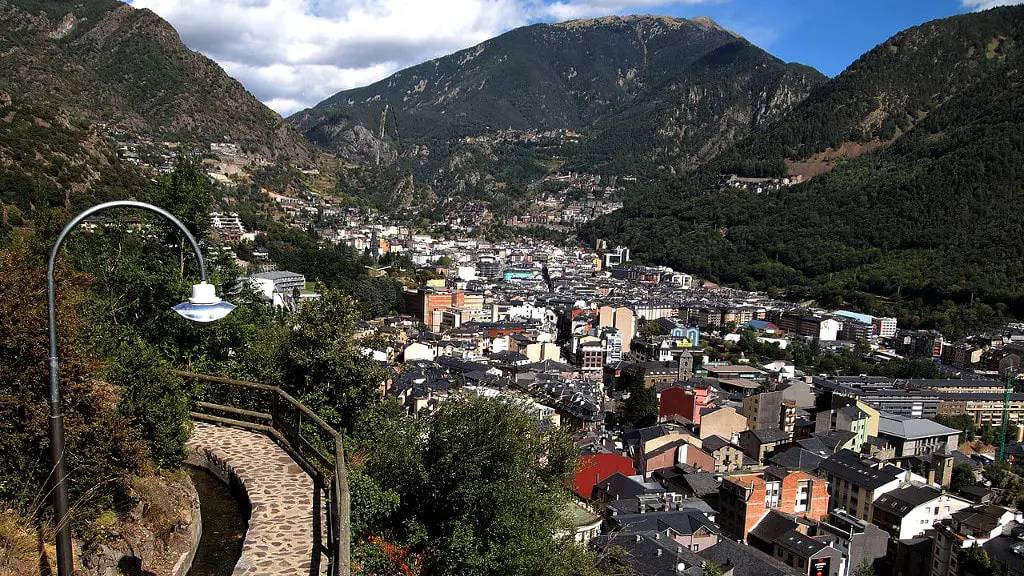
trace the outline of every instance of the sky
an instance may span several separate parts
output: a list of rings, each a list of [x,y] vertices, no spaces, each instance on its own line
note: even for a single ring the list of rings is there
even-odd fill
[[[150,9],[172,23],[187,46],[210,57],[265,104],[285,116],[311,106],[342,90],[367,85],[409,66],[471,46],[521,25],[618,14],[654,14],[684,17],[707,16],[783,60],[810,65],[833,77],[865,52],[901,30],[933,19],[1010,4],[1021,4],[1024,0],[489,0],[128,0],[133,6]]]

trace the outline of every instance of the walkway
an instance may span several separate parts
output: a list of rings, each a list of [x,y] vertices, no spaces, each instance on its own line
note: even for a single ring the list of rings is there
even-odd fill
[[[229,475],[236,477],[245,488],[252,506],[252,512],[241,555],[232,576],[252,575],[269,576],[310,576],[314,535],[314,492],[313,481],[280,446],[264,435],[235,428],[196,423],[194,432],[189,442],[190,463],[205,466],[224,479]],[[327,560],[321,556],[319,573],[326,574]]]

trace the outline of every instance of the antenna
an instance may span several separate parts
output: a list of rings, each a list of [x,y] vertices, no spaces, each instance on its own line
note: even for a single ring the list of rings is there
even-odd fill
[[[387,115],[388,110],[390,105],[386,103],[381,115],[379,134],[379,141],[376,147],[376,165],[379,166],[380,164],[380,149],[383,144],[384,135],[385,131],[385,126]]]

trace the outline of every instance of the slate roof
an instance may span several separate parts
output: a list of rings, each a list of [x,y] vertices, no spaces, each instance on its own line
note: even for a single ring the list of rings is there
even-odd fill
[[[878,488],[898,478],[904,471],[894,465],[886,465],[880,469],[872,467],[862,462],[858,454],[844,449],[820,463],[819,469],[853,484],[871,490]]]
[[[723,565],[731,563],[733,570],[733,576],[779,576],[802,575],[801,572],[751,547],[724,538],[717,544],[697,553],[703,559]]]
[[[702,439],[702,447],[705,452],[711,453],[724,447],[729,446],[739,449],[740,448],[736,446],[723,437],[716,435],[712,435]]]
[[[785,441],[789,439],[789,435],[781,429],[773,428],[775,429],[758,429],[749,431],[755,436],[759,442],[763,444],[768,443],[776,443]]]
[[[773,542],[778,546],[784,549],[788,550],[801,557],[808,558],[816,554],[829,545],[825,542],[820,541],[809,537],[794,530],[790,530],[774,538]]]
[[[877,509],[887,511],[901,518],[915,508],[940,496],[941,490],[926,486],[911,486],[894,490],[882,495],[875,500],[873,506]]]
[[[699,498],[718,493],[720,484],[720,481],[716,479],[712,473],[706,472],[699,472],[691,474],[683,474],[675,479],[676,483],[681,484],[689,488],[692,493]]]
[[[677,576],[676,566],[681,562],[686,566],[684,576],[702,576],[702,558],[684,546],[679,545],[670,538],[659,534],[636,534],[629,538],[625,538],[614,535],[599,536],[592,541],[593,545],[601,546],[608,544],[622,547],[628,552],[617,561],[631,567],[636,574],[646,576]]]
[[[766,543],[772,543],[776,537],[788,531],[795,529],[799,525],[792,516],[776,510],[769,510],[755,526],[749,531],[749,535],[759,539]]]
[[[960,430],[947,427],[930,420],[918,418],[909,418],[883,412],[879,419],[879,434],[884,434],[898,438],[910,440],[940,436],[946,436],[954,434],[961,434]]]
[[[642,494],[650,494],[654,493],[665,492],[665,488],[659,487],[648,486],[618,472],[596,483],[596,485],[609,494],[610,497],[622,500],[633,499]]]
[[[795,441],[797,445],[812,453],[822,453],[822,452],[830,454],[834,452],[834,450],[830,449],[821,439],[811,435],[810,437],[799,439]]]
[[[778,454],[768,460],[769,464],[793,470],[810,471],[817,469],[824,457],[804,449],[798,446],[794,446]]]
[[[828,450],[833,452],[856,436],[854,432],[843,430],[830,430],[832,431],[812,434],[817,438],[825,445]]]

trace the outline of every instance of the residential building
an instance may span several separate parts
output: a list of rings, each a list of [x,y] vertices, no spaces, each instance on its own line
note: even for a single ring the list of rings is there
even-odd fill
[[[795,530],[790,530],[777,536],[773,541],[774,548],[773,557],[798,570],[807,576],[840,576],[840,571],[843,567],[841,552],[829,545],[828,540],[811,537]]]
[[[871,522],[887,532],[895,539],[908,539],[923,535],[932,530],[935,523],[951,518],[953,513],[971,506],[971,502],[929,486],[911,486],[894,489],[880,496],[873,502]]]
[[[817,519],[827,515],[829,504],[827,482],[803,472],[775,473],[769,470],[762,473],[729,475],[724,477],[720,488],[718,520],[726,536],[745,541],[748,533],[769,510],[777,510],[798,516]]]
[[[935,533],[933,539],[931,576],[960,576],[962,572],[958,557],[960,551],[976,545],[981,547],[991,540],[1003,534],[1008,525],[1015,520],[1015,513],[1005,508],[993,505],[980,505],[962,509],[951,514],[950,518],[940,521],[934,525]]]
[[[732,443],[728,440],[719,436],[710,436],[702,439],[703,446],[703,450],[714,458],[715,463],[713,471],[717,473],[730,472],[740,469],[744,466],[744,451],[737,445]]]
[[[772,391],[747,396],[743,399],[742,412],[747,417],[747,429],[763,429],[780,428],[780,410],[783,400],[783,391]]]
[[[580,464],[573,480],[573,489],[581,498],[590,499],[593,495],[595,485],[617,473],[627,477],[632,476],[636,474],[634,463],[630,458],[617,454],[605,452],[600,452],[595,454],[584,454],[580,459]]]
[[[826,541],[834,548],[841,552],[843,568],[839,571],[842,576],[851,576],[863,564],[873,567],[878,575],[883,573],[882,565],[887,554],[889,534],[876,526],[840,510],[833,510],[827,520],[820,521],[817,526],[818,539]]]
[[[854,434],[853,444],[857,450],[867,442],[872,428],[872,415],[856,405],[852,405],[819,412],[815,415],[815,433],[825,433],[836,430],[848,431]],[[876,410],[874,417],[876,436],[878,415]]]
[[[738,437],[739,433],[747,429],[747,419],[744,415],[737,412],[735,408],[726,406],[712,409],[702,412],[699,434],[702,439],[715,435],[731,440]]]
[[[836,341],[842,327],[842,323],[830,318],[796,312],[787,312],[780,315],[775,324],[784,331],[794,334],[824,341]]]
[[[860,455],[849,450],[842,450],[820,463],[819,470],[828,478],[831,510],[844,510],[859,520],[871,522],[872,504],[880,496],[899,487],[903,483],[919,477],[912,477],[910,472],[879,460]]]
[[[765,429],[745,430],[739,434],[739,445],[745,454],[758,463],[764,463],[772,452],[782,445],[787,444],[793,439],[791,435],[782,430],[776,429]]]
[[[696,425],[701,425],[702,411],[709,407],[711,399],[712,388],[706,382],[698,381],[696,382],[681,382],[663,389],[658,393],[659,407],[659,418],[664,419],[672,415],[680,416],[689,420]]]

